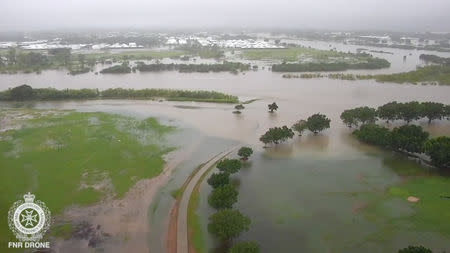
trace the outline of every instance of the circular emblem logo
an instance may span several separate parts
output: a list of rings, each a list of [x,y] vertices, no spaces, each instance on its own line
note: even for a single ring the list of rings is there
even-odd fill
[[[23,241],[39,241],[43,236],[50,226],[51,217],[49,210],[43,202],[38,200],[35,201],[35,195],[28,193],[23,196],[24,200],[20,200],[14,203],[10,209],[8,213],[8,223],[11,230],[15,235],[18,240]]]

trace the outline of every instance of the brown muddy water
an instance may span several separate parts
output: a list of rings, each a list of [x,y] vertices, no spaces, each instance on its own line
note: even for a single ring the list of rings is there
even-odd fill
[[[34,87],[75,88],[95,88],[104,89],[113,87],[138,88],[167,88],[197,90],[215,90],[239,96],[241,100],[260,99],[246,106],[241,115],[232,114],[235,105],[188,102],[110,100],[21,103],[1,103],[0,107],[23,106],[45,109],[73,109],[81,111],[101,111],[134,116],[140,118],[152,116],[159,118],[163,123],[179,126],[171,141],[175,146],[186,147],[195,142],[188,158],[177,166],[167,183],[153,200],[148,212],[150,218],[148,238],[150,252],[164,252],[168,216],[173,200],[169,192],[180,187],[189,174],[200,164],[235,143],[241,143],[253,147],[256,151],[249,164],[235,179],[239,184],[239,200],[236,207],[252,219],[251,230],[238,239],[254,239],[261,244],[262,252],[393,252],[409,244],[421,243],[437,250],[448,249],[449,238],[430,231],[409,231],[407,225],[390,228],[394,236],[387,238],[381,235],[386,223],[370,221],[358,213],[367,201],[366,193],[383,192],[391,185],[401,180],[388,160],[406,164],[410,161],[362,145],[349,136],[350,130],[341,123],[339,116],[342,111],[349,108],[366,105],[375,107],[394,100],[402,102],[414,100],[450,103],[450,87],[379,83],[370,80],[364,81],[282,79],[281,75],[267,71],[249,72],[237,75],[226,73],[203,74],[170,72],[116,75],[95,75],[91,73],[77,76],[69,76],[63,71],[46,71],[41,74],[0,75],[0,91],[21,84],[28,84]],[[325,114],[332,119],[331,128],[316,136],[308,134],[272,149],[263,149],[258,139],[271,126],[291,125],[296,121],[318,112]],[[212,249],[218,246],[206,231],[207,217],[213,211],[207,206],[206,199],[211,189],[202,183],[201,191],[200,210],[207,248]],[[415,123],[423,125],[434,135],[450,135],[449,121],[437,121],[428,126],[424,121]],[[391,204],[392,215],[401,215],[409,212],[408,202]],[[267,104],[276,101],[280,109],[271,115],[267,111]],[[113,251],[116,241],[104,248]]]

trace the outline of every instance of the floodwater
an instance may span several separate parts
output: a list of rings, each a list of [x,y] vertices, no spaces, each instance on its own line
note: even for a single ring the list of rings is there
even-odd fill
[[[287,158],[278,156],[279,153],[289,153],[292,146],[302,145],[302,141],[295,141],[276,151],[258,151],[251,159],[250,164],[232,178],[238,186],[240,196],[234,207],[252,219],[251,230],[243,234],[238,240],[256,240],[264,252],[393,252],[410,245],[423,245],[432,249],[436,252],[442,252],[449,249],[449,238],[432,231],[424,231],[416,230],[408,219],[415,212],[413,206],[404,199],[397,199],[391,202],[385,202],[375,208],[385,210],[374,220],[369,217],[374,199],[382,197],[388,186],[399,183],[401,178],[394,172],[396,168],[389,161],[394,158],[396,162],[407,164],[412,162],[380,152],[360,150],[357,143],[351,151],[342,152],[339,156],[327,156],[327,142],[320,144],[315,143],[309,153],[292,155]],[[211,190],[205,182],[202,187],[202,204],[201,211],[205,229],[207,222],[207,217],[214,212],[206,203],[207,197]],[[216,248],[219,244],[207,235],[209,248]],[[403,221],[392,224],[392,220],[400,220],[403,217]]]
[[[244,74],[214,73],[207,74],[170,72],[115,75],[95,75],[91,73],[71,77],[62,71],[46,71],[41,74],[0,75],[0,90],[25,83],[35,87],[76,88],[95,88],[104,89],[114,87],[139,88],[170,88],[194,90],[215,90],[239,96],[243,100],[255,98],[260,100],[246,105],[241,115],[232,114],[234,105],[190,102],[171,102],[116,100],[47,102],[19,104],[1,102],[0,106],[29,106],[37,108],[75,109],[81,111],[104,111],[139,117],[157,116],[164,123],[179,126],[179,131],[172,140],[174,144],[185,145],[198,141],[190,159],[180,165],[149,211],[151,219],[149,240],[152,252],[161,252],[165,247],[164,239],[169,211],[172,201],[170,192],[180,186],[192,170],[215,154],[238,142],[253,147],[255,152],[248,166],[234,177],[239,186],[239,200],[236,207],[252,219],[251,230],[243,235],[241,239],[257,240],[265,252],[393,252],[406,245],[420,243],[441,251],[447,246],[449,239],[430,231],[411,231],[408,226],[389,227],[392,237],[382,236],[387,225],[385,220],[369,221],[360,210],[368,200],[367,196],[380,193],[401,180],[392,164],[386,161],[395,160],[397,164],[410,164],[408,161],[360,144],[350,136],[350,130],[341,123],[339,115],[345,109],[366,105],[375,107],[394,100],[402,102],[414,100],[450,103],[450,87],[379,83],[370,80],[354,81],[319,79],[283,79],[280,74],[264,71],[248,72]],[[316,136],[307,134],[270,149],[263,149],[258,139],[269,127],[286,125],[290,126],[296,121],[318,112],[325,114],[332,120],[331,128]],[[211,212],[206,202],[209,187],[203,183],[201,190],[200,210],[209,248],[217,246],[206,232],[207,217]],[[403,53],[385,56],[390,57],[398,56],[401,60],[385,71],[395,72],[414,69],[419,63],[418,52],[412,51],[412,55],[407,57],[414,63],[403,63]],[[424,121],[416,123],[423,125],[434,135],[450,135],[449,121],[437,121],[428,127]],[[406,201],[390,204],[392,215],[405,215],[411,211]],[[280,109],[274,114],[267,113],[267,104],[276,101]]]

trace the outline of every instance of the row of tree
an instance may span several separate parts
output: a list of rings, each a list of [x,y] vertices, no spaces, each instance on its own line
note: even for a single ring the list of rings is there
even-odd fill
[[[109,67],[104,69],[99,72],[103,74],[109,73],[114,74],[120,74],[131,73],[132,70],[130,66],[128,61],[124,61],[122,64]]]
[[[237,159],[228,159],[226,158],[217,163],[217,169],[221,172],[217,173],[213,173],[208,179],[207,182],[213,189],[208,198],[209,205],[218,210],[218,211],[209,217],[208,231],[216,237],[224,242],[228,242],[237,237],[244,231],[248,231],[251,223],[250,219],[237,210],[231,208],[237,202],[239,193],[231,183],[230,180],[230,175],[236,173],[241,169],[242,165],[241,161]],[[257,242],[251,241],[245,241],[234,244],[229,251],[231,253],[259,253],[259,246]],[[247,160],[254,151],[248,147],[243,147],[239,149],[238,154],[241,158],[241,160]]]
[[[137,64],[136,69],[142,72],[149,72],[168,71],[172,71],[176,70],[180,72],[199,72],[203,73],[212,72],[231,72],[236,73],[239,71],[247,71],[250,69],[250,65],[237,62],[229,62],[225,61],[220,64],[175,64],[173,63],[169,64],[159,63],[151,64],[147,64],[141,63]]]
[[[342,113],[340,117],[347,126],[350,127],[373,123],[378,119],[384,120],[388,123],[395,120],[404,120],[406,123],[423,118],[427,118],[429,123],[433,120],[446,118],[450,119],[450,105],[445,105],[441,103],[431,102],[424,102],[420,103],[416,101],[401,103],[394,101],[378,107],[378,109],[367,107],[367,106],[346,110]]]
[[[318,113],[313,115],[312,115],[305,120],[300,120],[297,122],[290,128],[286,126],[269,128],[267,132],[260,137],[260,141],[266,145],[272,143],[277,144],[285,141],[289,139],[293,138],[295,130],[301,136],[306,129],[316,134],[330,127],[331,120],[324,115]]]
[[[25,72],[38,71],[44,68],[49,67],[51,63],[46,55],[36,52],[17,52],[15,48],[10,48],[7,52],[5,56],[5,60],[0,56],[0,71],[11,70],[24,70]]]
[[[377,69],[386,68],[390,67],[390,62],[384,59],[377,58],[371,57],[366,57],[363,61],[354,63],[340,62],[334,62],[326,63],[322,62],[318,63],[289,63],[275,64],[271,67],[273,72],[303,72],[326,71],[342,71],[350,69]]]
[[[447,58],[434,55],[425,54],[421,54],[418,58],[426,62],[431,63],[445,65],[450,65],[450,58]]]
[[[0,92],[0,101],[13,101],[36,100],[72,99],[106,98],[140,99],[151,98],[163,98],[176,100],[179,99],[207,101],[208,100],[222,102],[228,102],[233,103],[238,101],[238,97],[214,91],[194,91],[182,90],[160,89],[142,89],[140,90],[117,88],[100,91],[97,89],[69,89],[59,90],[51,88],[41,88],[35,89],[28,85],[21,85],[5,91]]]
[[[374,124],[365,124],[352,133],[361,141],[370,144],[397,151],[411,154],[414,153],[424,153],[430,157],[431,163],[437,167],[448,169],[450,168],[450,137],[443,136],[429,139],[429,133],[424,131],[421,126],[413,125],[406,125],[394,128],[393,130]]]

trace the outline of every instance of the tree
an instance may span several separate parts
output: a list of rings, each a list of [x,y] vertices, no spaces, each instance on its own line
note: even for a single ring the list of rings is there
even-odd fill
[[[230,180],[229,178],[229,174],[225,172],[221,172],[219,173],[214,173],[208,178],[207,182],[211,187],[216,188],[229,184]]]
[[[446,118],[450,120],[450,105],[446,105],[444,111],[446,112],[444,113]]]
[[[78,60],[81,66],[81,69],[84,69],[85,65],[85,55],[83,54],[79,54],[78,56]]]
[[[399,118],[399,108],[400,104],[395,101],[394,101],[378,107],[377,112],[378,117],[384,120],[388,123],[391,121],[395,120]]]
[[[15,65],[16,63],[16,49],[14,48],[9,48],[7,55],[8,65]]]
[[[274,102],[272,104],[268,104],[269,112],[272,113],[278,109],[278,105]]]
[[[241,104],[239,104],[235,106],[235,108],[236,110],[232,112],[235,114],[241,114],[241,109],[242,111],[245,107]]]
[[[232,185],[228,184],[214,189],[211,193],[208,198],[208,201],[209,205],[217,209],[220,209],[231,208],[233,204],[237,202],[238,192]]]
[[[379,126],[375,124],[368,124],[361,126],[360,130],[356,130],[352,133],[357,137],[357,139],[361,141],[369,144],[376,145],[384,147],[390,146],[391,140],[391,134],[389,130],[387,128]]]
[[[424,150],[427,155],[431,157],[431,161],[435,166],[445,168],[450,168],[450,137],[442,136],[440,137],[434,138],[427,141],[424,145]]]
[[[330,127],[330,121],[332,121],[325,116],[326,115],[318,114],[314,114],[307,119],[307,125],[309,130],[316,134],[321,131]]]
[[[358,126],[358,122],[356,118],[353,110],[351,108],[350,110],[346,110],[341,113],[340,117],[343,122],[350,128],[353,126]]]
[[[278,143],[283,142],[290,138],[294,137],[294,132],[289,128],[286,126],[282,126],[284,127],[279,127],[269,128],[269,130],[264,134],[260,137],[260,141],[264,143],[265,144],[273,143],[278,144]]]
[[[416,153],[421,153],[423,149],[423,146],[430,134],[424,131],[423,131],[422,127],[414,125],[406,125],[400,127],[394,128],[391,135],[391,144],[392,148],[409,152]]]
[[[307,122],[304,120],[299,120],[299,121],[295,123],[292,127],[293,130],[299,133],[298,134],[300,137],[305,129],[306,130],[308,127]]]
[[[397,252],[400,253],[434,253],[431,250],[422,246],[408,246],[407,248],[401,249]]]
[[[365,106],[366,107],[362,107],[356,108],[357,116],[357,118],[362,124],[373,123],[375,122],[377,116],[376,109]]]
[[[400,118],[404,120],[409,124],[412,120],[416,120],[420,118],[421,114],[421,108],[420,104],[416,101],[412,101],[414,102],[403,103],[399,105],[399,114]]]
[[[224,172],[231,174],[238,172],[241,168],[242,164],[241,163],[238,159],[230,159],[226,158],[220,161],[219,161],[216,167],[221,171]]]
[[[364,107],[360,107],[352,109],[346,110],[340,116],[343,121],[348,127],[357,126],[359,125],[359,123],[363,124],[370,123],[374,123],[376,119],[377,113],[375,109],[366,106]]]
[[[33,90],[31,86],[27,85],[20,85],[22,86],[18,86],[11,89],[11,99],[14,100],[25,100],[29,99],[33,97]]]
[[[212,234],[218,238],[222,240],[228,240],[239,236],[243,231],[248,231],[250,226],[251,222],[249,218],[241,214],[238,210],[224,209],[214,214],[209,217],[208,231]]]
[[[32,68],[41,68],[49,63],[48,58],[44,55],[40,53],[32,52],[28,53],[23,53],[19,54],[16,58],[16,63],[22,66]]]
[[[71,52],[71,48],[54,48],[56,49],[52,49],[48,50],[48,54],[51,55],[53,55],[57,60],[62,61],[64,66],[68,66],[70,61]]]
[[[248,159],[253,153],[253,152],[252,148],[248,147],[241,147],[238,151],[238,156],[242,157],[241,158],[241,160],[248,160]]]
[[[234,245],[230,250],[229,253],[258,253],[260,252],[260,248],[257,242],[253,241],[242,241],[244,242],[239,242]]]
[[[421,104],[421,116],[424,117],[428,118],[428,124],[430,124],[432,120],[437,119],[442,119],[445,115],[445,106],[441,103],[429,102],[425,102]]]

